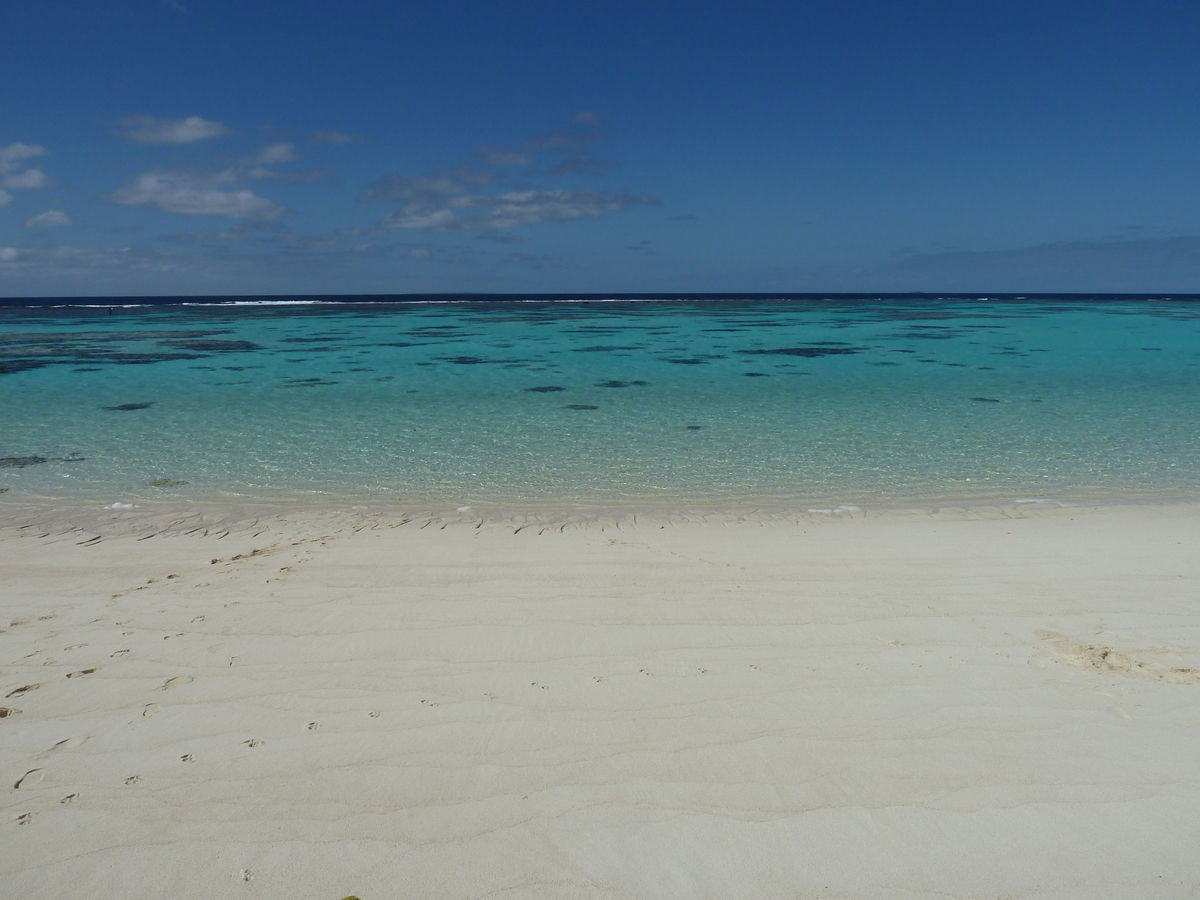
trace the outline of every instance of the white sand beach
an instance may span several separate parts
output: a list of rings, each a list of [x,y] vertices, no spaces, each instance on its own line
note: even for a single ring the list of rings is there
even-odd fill
[[[1189,504],[1074,505],[1024,504],[938,509],[506,517],[467,509],[446,517],[385,510],[64,510],[3,507],[0,548],[0,791],[0,894],[23,900],[277,900],[529,898],[1180,898],[1200,893],[1200,507]]]

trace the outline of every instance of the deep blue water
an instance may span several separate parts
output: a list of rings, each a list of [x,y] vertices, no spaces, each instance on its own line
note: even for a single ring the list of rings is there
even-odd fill
[[[329,496],[354,500],[650,502],[848,502],[892,499],[1172,496],[1200,494],[1200,297],[703,297],[686,298],[170,298],[4,301],[0,311],[0,485],[10,497],[99,499]]]

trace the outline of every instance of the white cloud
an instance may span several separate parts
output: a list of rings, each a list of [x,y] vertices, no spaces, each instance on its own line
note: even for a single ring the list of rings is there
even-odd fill
[[[490,173],[460,167],[455,169],[434,172],[424,176],[404,177],[391,174],[368,186],[366,191],[360,196],[359,200],[373,200],[396,201],[408,203],[432,203],[439,204],[450,202],[445,198],[468,194],[472,187],[487,185],[494,179]]]
[[[38,269],[56,271],[110,269],[136,266],[147,263],[147,257],[131,248],[109,248],[95,249],[64,246],[54,247],[9,247],[0,247],[0,272],[13,272],[23,269]]]
[[[299,156],[293,143],[281,142],[263,147],[258,153],[237,160],[238,165],[250,167],[245,169],[230,169],[227,174],[234,179],[241,178],[253,180],[273,180],[297,183],[308,183],[325,178],[329,174],[327,170],[314,170],[302,172],[281,172],[266,167],[296,160]]]
[[[483,145],[476,151],[475,158],[486,164],[500,166],[529,166],[533,161],[532,156],[528,152],[520,150],[508,150],[502,147],[490,145]]]
[[[491,231],[529,225],[599,218],[640,205],[661,206],[661,201],[646,195],[617,194],[585,189],[542,189],[526,186],[501,193],[489,192],[480,189],[501,184],[508,178],[489,169],[458,167],[415,177],[387,176],[368,186],[358,199],[397,202],[400,206],[380,223],[382,227],[440,232]],[[614,162],[578,156],[603,136],[599,132],[555,131],[530,137],[514,149],[491,145],[480,146],[474,158],[487,166],[522,167],[534,166],[542,153],[558,154],[558,164],[543,173],[525,172],[552,176],[599,175],[618,165]],[[576,123],[598,129],[602,123],[595,114],[583,112],[576,117]]]
[[[18,142],[0,148],[0,187],[14,189],[28,189],[45,187],[50,181],[40,169],[22,169],[23,161],[29,159],[45,155],[49,152],[41,145],[30,145]],[[0,199],[0,207],[13,198],[6,192],[2,192],[7,200]]]
[[[570,157],[563,159],[547,173],[551,175],[605,175],[612,169],[618,166],[617,162],[609,160]]]
[[[371,186],[361,199],[401,200],[404,204],[380,223],[385,227],[442,232],[511,228],[519,226],[597,218],[638,205],[661,206],[660,201],[645,195],[614,194],[589,190],[524,190],[495,194],[472,193],[470,186],[452,173],[439,173],[434,175],[407,179],[391,176]]]
[[[0,149],[0,174],[6,174],[18,168],[21,160],[47,155],[48,151],[40,145],[30,145],[17,142]]]
[[[332,131],[315,131],[308,136],[308,140],[313,143],[325,143],[335,145],[347,145],[353,143],[365,141],[365,138],[355,134]]]
[[[197,115],[181,119],[165,119],[149,116],[131,116],[120,122],[125,130],[117,132],[139,143],[156,144],[186,144],[209,138],[217,137],[230,133],[230,129],[218,122],[206,120]]]
[[[276,219],[286,214],[287,210],[247,189],[224,189],[216,185],[228,185],[236,180],[236,173],[228,170],[210,175],[157,170],[140,175],[130,184],[108,194],[104,199],[123,205],[146,205],[168,212],[186,215],[210,215],[261,220]]]
[[[32,228],[40,228],[67,225],[72,224],[73,220],[67,213],[56,210],[48,210],[24,222],[24,226]]]
[[[13,195],[0,188],[0,208],[8,204],[13,200]]]
[[[301,172],[280,172],[261,166],[256,166],[244,171],[244,177],[253,180],[271,180],[296,183],[310,183],[325,178],[330,174],[328,170],[321,169]]]
[[[581,133],[573,131],[556,131],[529,137],[516,150],[494,145],[483,145],[475,152],[475,158],[488,165],[521,167],[532,165],[535,155],[546,151],[564,155],[577,154],[585,150],[602,138],[600,133]],[[580,123],[592,126],[599,126],[599,118],[586,113],[580,113],[588,121]],[[581,121],[577,115],[576,121]]]
[[[39,169],[29,169],[4,176],[1,182],[5,188],[22,189],[28,189],[45,187],[49,181],[46,175]]]
[[[263,147],[258,153],[252,156],[243,158],[241,162],[246,165],[268,165],[294,161],[298,156],[292,143],[280,142]]]

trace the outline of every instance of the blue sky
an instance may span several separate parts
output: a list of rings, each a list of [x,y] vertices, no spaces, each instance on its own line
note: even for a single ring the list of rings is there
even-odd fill
[[[3,296],[144,294],[645,291],[1200,291],[1200,6],[1178,2],[662,2],[295,2],[204,0],[16,0],[5,4],[0,100],[0,292]]]

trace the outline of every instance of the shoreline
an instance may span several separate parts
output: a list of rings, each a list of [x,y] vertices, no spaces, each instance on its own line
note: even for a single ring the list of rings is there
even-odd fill
[[[696,524],[816,524],[868,519],[879,521],[954,520],[961,521],[1030,518],[1068,518],[1076,514],[1140,511],[1143,515],[1200,515],[1200,495],[1127,495],[1119,497],[1036,497],[914,498],[906,501],[780,502],[774,497],[761,502],[587,503],[556,501],[469,503],[389,500],[372,502],[300,497],[288,501],[221,498],[198,501],[168,500],[97,501],[0,498],[0,540],[25,534],[47,535],[91,532],[94,536],[248,530],[265,527],[283,528],[319,520],[352,530],[364,527],[439,527],[574,529]]]

